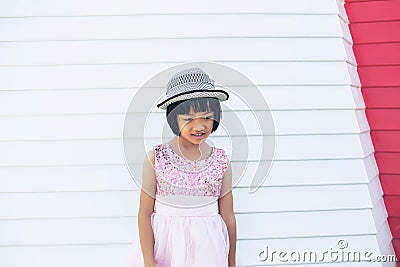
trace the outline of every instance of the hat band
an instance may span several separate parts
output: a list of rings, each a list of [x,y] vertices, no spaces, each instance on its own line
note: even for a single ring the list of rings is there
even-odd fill
[[[226,101],[229,97],[228,93],[222,90],[210,90],[204,89],[206,90],[194,90],[177,94],[169,98],[168,98],[157,105],[158,108],[160,108],[164,109],[169,105],[173,103],[178,101],[201,97],[209,97],[216,98],[221,101]]]

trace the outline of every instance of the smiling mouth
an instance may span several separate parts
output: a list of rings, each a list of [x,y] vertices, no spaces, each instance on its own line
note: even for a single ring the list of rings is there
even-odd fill
[[[205,135],[204,131],[203,133],[190,134],[193,136],[196,136],[197,137]]]

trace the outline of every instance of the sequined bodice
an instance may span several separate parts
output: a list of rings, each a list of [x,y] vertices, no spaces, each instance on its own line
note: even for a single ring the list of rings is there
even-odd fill
[[[211,155],[207,158],[202,160],[194,161],[189,160],[182,157],[175,152],[169,144],[161,144],[154,147],[155,151],[155,162],[156,184],[156,195],[166,196],[171,195],[200,196],[208,196],[219,197],[221,192],[223,176],[228,166],[228,160],[225,151],[222,149],[213,147]]]

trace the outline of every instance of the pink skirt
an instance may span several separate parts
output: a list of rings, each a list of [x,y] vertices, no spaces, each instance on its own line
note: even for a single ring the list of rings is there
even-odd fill
[[[197,267],[228,267],[229,239],[226,225],[223,220],[218,211],[218,205],[217,201],[209,205],[196,208],[180,208],[167,205],[155,200],[155,210],[151,218],[152,227],[155,241],[154,248],[155,260],[160,267],[184,267],[188,266]],[[135,259],[135,266],[144,266],[143,261],[143,256],[140,249],[140,244],[136,244],[134,253]]]

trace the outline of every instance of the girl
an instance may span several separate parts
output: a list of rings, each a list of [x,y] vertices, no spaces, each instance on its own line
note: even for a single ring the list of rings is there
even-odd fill
[[[221,115],[220,101],[226,101],[229,96],[227,92],[215,89],[214,82],[205,72],[198,68],[192,68],[176,73],[167,84],[166,100],[157,105],[160,108],[166,110],[167,122],[176,136],[167,143],[157,145],[148,153],[143,166],[143,178],[138,217],[139,236],[144,266],[149,267],[157,266],[162,267],[231,267],[236,266],[236,221],[233,210],[233,201],[231,189],[232,183],[232,174],[231,167],[224,150],[216,147],[211,147],[204,141],[218,128]]]

